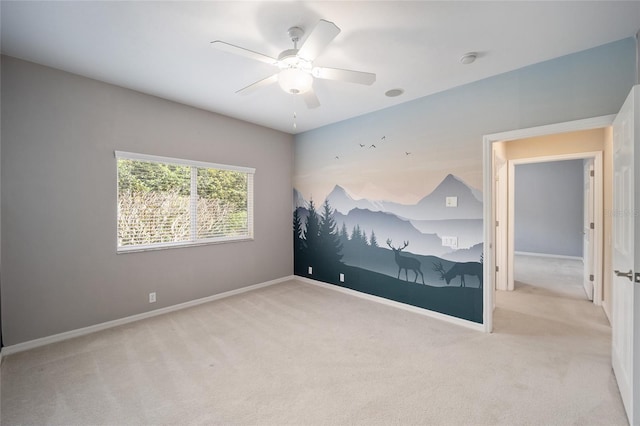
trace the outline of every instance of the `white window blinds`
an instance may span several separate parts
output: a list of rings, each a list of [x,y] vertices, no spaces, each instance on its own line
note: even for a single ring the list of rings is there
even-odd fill
[[[255,170],[251,168],[223,165],[116,151],[117,169],[117,213],[117,252],[135,251],[179,246],[251,239],[253,235],[253,177]]]

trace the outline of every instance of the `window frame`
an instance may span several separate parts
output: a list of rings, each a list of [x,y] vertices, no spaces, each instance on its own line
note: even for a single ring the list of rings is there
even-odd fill
[[[116,162],[116,206],[118,205],[119,193],[119,183],[118,160],[127,160],[151,162],[175,166],[186,166],[191,168],[190,193],[191,200],[190,205],[190,239],[185,241],[167,242],[123,246],[119,246],[118,240],[119,228],[119,213],[116,208],[116,253],[119,254],[187,247],[254,240],[254,182],[255,168],[183,159],[122,151],[114,151]],[[227,236],[208,238],[197,238],[197,211],[194,201],[194,190],[197,198],[197,168],[224,170],[247,173],[247,233],[239,236]]]

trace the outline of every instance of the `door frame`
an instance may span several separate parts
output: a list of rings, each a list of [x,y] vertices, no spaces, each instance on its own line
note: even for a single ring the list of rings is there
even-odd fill
[[[483,191],[484,243],[483,306],[483,318],[484,332],[493,332],[493,316],[495,285],[495,229],[494,195],[493,144],[497,142],[506,142],[520,139],[608,127],[612,125],[615,115],[602,116],[547,125],[483,135]]]
[[[508,231],[507,227],[508,221],[508,171],[509,167],[508,160],[497,155],[496,150],[493,150],[495,157],[503,161],[502,167],[497,170],[495,168],[498,161],[494,161],[494,166],[495,182],[493,195],[494,199],[492,224],[495,223],[495,241],[494,245],[495,249],[495,280],[496,286],[496,290],[507,290],[506,285],[508,281],[507,273],[508,269],[506,259],[508,253],[503,252],[508,248]],[[493,306],[495,310],[495,299]]]
[[[583,286],[588,293],[588,297],[593,300],[595,296],[595,290],[592,283],[589,285],[585,284],[589,282],[588,276],[595,276],[594,264],[595,260],[594,231],[589,223],[595,223],[595,217],[596,211],[595,206],[596,200],[595,165],[593,160],[589,158],[589,161],[583,161],[583,236],[582,241],[584,270],[583,268]],[[605,277],[603,275],[601,284],[604,288]],[[604,188],[602,188],[602,193],[604,197]],[[590,261],[584,261],[585,257]]]
[[[595,190],[594,199],[594,219],[595,229],[593,243],[594,284],[593,303],[600,306],[602,301],[603,271],[603,238],[604,234],[603,211],[604,202],[603,191],[604,187],[603,164],[603,152],[598,150],[593,152],[585,152],[555,155],[508,160],[508,189],[509,193],[508,202],[508,218],[507,227],[508,231],[507,264],[507,290],[514,290],[515,286],[514,282],[515,218],[515,202],[514,198],[515,178],[515,165],[583,159],[594,159],[594,186]]]

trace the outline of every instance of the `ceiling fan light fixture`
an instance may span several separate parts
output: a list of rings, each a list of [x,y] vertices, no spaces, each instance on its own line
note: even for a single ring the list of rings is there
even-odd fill
[[[289,68],[283,70],[278,73],[278,83],[285,92],[292,94],[302,94],[308,91],[312,88],[313,81],[313,77],[308,73],[299,69],[293,68]]]
[[[301,95],[308,109],[319,108],[320,103],[313,89],[314,79],[339,81],[364,85],[372,85],[376,79],[376,74],[366,72],[344,69],[321,67],[314,67],[314,61],[334,38],[340,33],[340,28],[332,22],[321,19],[302,43],[301,47],[297,46],[305,32],[301,27],[290,27],[288,34],[293,44],[293,48],[285,50],[275,58],[219,40],[213,41],[211,45],[223,51],[235,54],[279,68],[276,72],[237,91],[238,94],[245,95],[252,93],[258,89],[277,82],[284,91],[290,94]]]

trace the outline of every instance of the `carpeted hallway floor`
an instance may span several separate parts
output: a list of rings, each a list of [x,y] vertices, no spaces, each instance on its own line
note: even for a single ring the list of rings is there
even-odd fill
[[[494,334],[487,335],[416,314],[308,284],[291,281],[192,308],[10,356],[2,361],[1,421],[3,425],[100,425],[321,424],[430,424],[463,425],[498,424],[513,425],[626,424],[626,418],[610,366],[610,329],[602,310],[585,300],[547,286],[537,286],[528,277],[518,277],[520,284],[514,293],[498,292]]]

